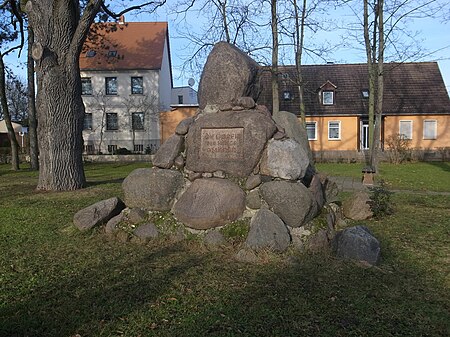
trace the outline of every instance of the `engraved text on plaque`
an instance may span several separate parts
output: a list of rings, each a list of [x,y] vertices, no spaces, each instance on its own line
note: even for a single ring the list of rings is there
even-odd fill
[[[244,128],[203,128],[201,131],[201,136],[200,157],[206,158],[217,159],[239,160],[243,158],[243,140]]]

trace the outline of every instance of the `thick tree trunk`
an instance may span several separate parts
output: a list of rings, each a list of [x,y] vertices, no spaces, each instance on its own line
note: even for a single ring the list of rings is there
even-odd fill
[[[84,114],[84,107],[81,96],[81,82],[78,61],[82,46],[91,24],[102,2],[101,0],[91,0],[87,2],[81,17],[79,1],[55,0],[27,0],[24,9],[28,15],[30,24],[33,29],[35,40],[32,47],[32,56],[36,63],[36,70],[38,82],[38,92],[36,100],[36,109],[39,120],[38,131],[39,159],[40,168],[37,188],[43,190],[71,190],[81,188],[85,185],[85,178],[82,157],[82,147],[83,143],[82,134]]]
[[[35,170],[39,170],[38,153],[37,126],[36,108],[35,101],[35,86],[34,65],[34,61],[32,57],[32,47],[34,40],[34,35],[32,27],[28,27],[28,48],[27,71],[28,93],[28,108],[29,130],[29,139],[30,145],[29,149],[30,155],[31,169]]]
[[[11,148],[11,160],[12,170],[19,170],[19,147],[14,130],[12,124],[6,97],[6,89],[5,70],[5,66],[3,60],[3,55],[0,54],[0,94],[1,106],[3,113],[4,118],[8,133],[8,137],[10,142]]]
[[[40,166],[38,188],[42,190],[70,190],[82,188],[85,184],[85,177],[83,168],[82,153],[83,140],[82,135],[84,112],[84,107],[81,97],[81,81],[77,64],[63,64],[53,64],[48,70],[41,73],[38,86],[37,107],[39,114],[38,136],[39,150],[39,162]]]

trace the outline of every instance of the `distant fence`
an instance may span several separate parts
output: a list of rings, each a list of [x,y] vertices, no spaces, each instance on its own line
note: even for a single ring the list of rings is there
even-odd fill
[[[83,158],[84,162],[109,163],[107,162],[146,162],[151,163],[153,159],[154,155],[134,154],[130,154],[128,155],[83,155]]]

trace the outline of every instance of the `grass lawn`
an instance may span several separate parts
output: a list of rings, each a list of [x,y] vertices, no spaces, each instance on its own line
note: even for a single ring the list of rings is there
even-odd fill
[[[383,179],[391,189],[400,189],[418,191],[427,191],[450,192],[450,162],[418,162],[416,163],[405,163],[400,165],[396,165],[387,163],[381,163],[379,167],[379,173],[375,179]],[[360,179],[362,175],[361,171],[364,165],[360,163],[353,163],[349,164],[345,163],[340,164],[320,163],[315,165],[318,170],[333,176],[347,176]]]
[[[37,174],[29,171],[11,172],[8,166],[0,165],[0,336],[190,336],[448,336],[450,332],[450,196],[412,195],[398,192],[394,196],[396,213],[384,219],[364,222],[381,241],[383,261],[379,267],[368,268],[354,263],[338,260],[326,254],[284,256],[265,254],[260,264],[237,263],[233,258],[237,245],[211,252],[195,239],[176,243],[163,239],[145,246],[108,240],[99,230],[81,234],[72,224],[73,214],[81,208],[101,199],[121,195],[120,182],[130,171],[145,164],[86,165],[89,187],[73,192],[35,192]],[[426,180],[438,187],[440,174]],[[415,180],[423,177],[417,168]],[[383,167],[387,178],[389,167]]]

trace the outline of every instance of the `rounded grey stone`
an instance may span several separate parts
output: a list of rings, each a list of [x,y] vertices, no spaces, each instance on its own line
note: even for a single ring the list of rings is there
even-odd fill
[[[226,240],[224,236],[220,231],[216,230],[212,230],[210,231],[209,231],[205,234],[204,239],[205,243],[210,246],[218,246],[222,245],[226,243]]]
[[[251,209],[257,209],[261,208],[261,198],[260,194],[258,190],[252,190],[247,194],[246,201],[246,206],[250,208]]]
[[[138,226],[133,232],[133,235],[142,241],[147,241],[153,238],[154,238],[158,237],[159,233],[159,231],[156,226],[152,223],[149,223]]]
[[[284,181],[273,181],[262,184],[260,188],[260,193],[271,209],[276,214],[290,227],[299,227],[305,224],[313,218],[316,214],[317,208],[315,202],[311,193],[303,184],[299,183]]]
[[[146,212],[143,210],[139,208],[131,208],[127,216],[129,221],[134,224],[141,222],[145,219],[146,215]]]
[[[109,199],[100,201],[77,212],[74,216],[73,222],[76,227],[81,230],[87,230],[91,229],[96,226],[101,225],[106,223],[112,218],[119,214],[125,207],[124,203],[119,198],[115,197]]]
[[[286,251],[290,243],[290,237],[288,229],[281,219],[274,213],[266,209],[260,209],[252,219],[250,225],[250,230],[245,244],[250,248],[255,250],[268,249],[280,252]]]
[[[163,211],[171,210],[175,197],[182,188],[184,184],[183,176],[179,171],[154,168],[142,168],[137,169],[130,173],[124,181],[122,185],[125,197],[125,202],[129,208],[140,208],[148,210]]]
[[[176,134],[183,136],[188,133],[190,125],[193,123],[194,119],[193,117],[188,117],[179,122],[179,123],[176,128],[175,131]]]
[[[253,175],[253,174],[249,176],[246,181],[245,187],[247,190],[251,190],[257,187],[261,184],[262,180],[260,175]]]
[[[264,175],[268,175],[288,180],[296,180],[304,177],[308,168],[310,162],[306,153],[302,147],[293,139],[287,139],[285,140],[270,140],[263,155],[260,166],[260,173]]]
[[[365,261],[372,265],[379,264],[381,253],[380,243],[365,226],[356,226],[345,229],[342,231],[337,233],[333,241],[333,249],[337,257],[345,259],[350,259],[360,261]]]
[[[235,184],[228,180],[215,178],[199,179],[194,181],[181,196],[175,204],[173,208],[173,213],[177,219],[193,229],[203,230],[220,226],[238,219],[242,215],[245,208],[245,193]]]

